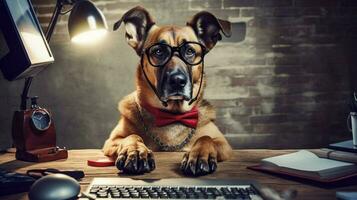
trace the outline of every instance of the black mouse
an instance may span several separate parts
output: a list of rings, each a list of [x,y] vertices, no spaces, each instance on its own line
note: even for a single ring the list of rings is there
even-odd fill
[[[78,182],[73,178],[69,176],[62,174],[52,174],[43,177],[37,180],[31,187],[28,195],[30,200],[66,200],[77,199],[77,197],[80,192],[80,186]]]

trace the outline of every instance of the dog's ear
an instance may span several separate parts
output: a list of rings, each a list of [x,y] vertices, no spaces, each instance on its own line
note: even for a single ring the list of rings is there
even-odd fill
[[[141,53],[147,34],[148,33],[150,29],[155,23],[150,15],[147,10],[140,6],[137,6],[128,11],[123,15],[121,19],[114,24],[113,29],[114,31],[118,29],[123,21],[126,31],[125,36],[129,45],[134,48],[138,55],[141,55]]]
[[[222,39],[220,32],[222,32],[226,37],[230,37],[231,35],[231,25],[229,21],[223,20],[217,18],[212,14],[203,10],[192,17],[192,19],[188,22],[187,23],[188,26],[192,27],[196,34],[198,38],[208,49],[212,49],[218,41]]]

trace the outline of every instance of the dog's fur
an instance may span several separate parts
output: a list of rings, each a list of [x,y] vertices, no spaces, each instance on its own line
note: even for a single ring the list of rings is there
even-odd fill
[[[146,80],[139,64],[136,73],[136,91],[125,97],[119,104],[119,110],[121,114],[121,118],[118,124],[111,133],[109,138],[105,142],[103,149],[105,155],[115,158],[117,167],[125,172],[132,173],[139,173],[148,172],[156,168],[152,151],[161,151],[158,146],[145,132],[142,120],[147,127],[149,132],[160,138],[163,143],[170,145],[174,145],[178,144],[185,139],[191,129],[181,124],[176,123],[162,127],[157,127],[153,126],[153,118],[150,113],[140,106],[146,104],[169,112],[178,113],[189,111],[195,106],[199,109],[198,125],[194,134],[189,142],[182,150],[186,152],[181,163],[181,168],[185,174],[198,175],[202,175],[214,172],[217,166],[215,162],[227,160],[230,157],[232,150],[226,139],[214,123],[215,117],[215,113],[214,109],[207,101],[203,99],[203,89],[206,83],[205,76],[201,77],[201,73],[202,63],[192,68],[192,72],[193,96],[198,92],[200,80],[203,77],[203,87],[196,101],[190,106],[187,101],[181,100],[175,100],[169,101],[167,107],[163,106]],[[195,15],[184,27],[170,26],[166,26],[160,27],[156,25],[148,12],[143,7],[135,7],[126,13],[114,26],[114,30],[118,29],[122,22],[125,24],[126,36],[129,45],[141,56],[142,50],[159,41],[163,40],[171,46],[179,46],[184,40],[199,42],[209,50],[213,48],[217,41],[221,39],[220,32],[223,32],[226,36],[230,36],[230,26],[229,22],[218,19],[208,12],[201,12]],[[157,68],[151,67],[145,55],[143,61],[145,71],[150,81],[156,87],[160,78],[157,77]],[[174,67],[177,65],[185,65],[181,59],[174,55],[165,67]]]

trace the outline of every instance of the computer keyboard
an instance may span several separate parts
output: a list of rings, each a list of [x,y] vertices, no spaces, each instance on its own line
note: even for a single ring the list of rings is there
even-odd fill
[[[2,195],[6,195],[16,193],[24,192],[28,191],[30,187],[35,181],[35,179],[31,177],[24,174],[22,174],[11,172],[1,169],[0,170],[0,196]]]
[[[235,180],[227,179],[229,180],[197,179],[190,179],[186,178],[176,179],[159,179],[137,180],[125,178],[94,178],[87,190],[87,194],[96,199],[173,199],[229,199],[260,200],[262,199],[258,192],[256,184],[252,181]]]

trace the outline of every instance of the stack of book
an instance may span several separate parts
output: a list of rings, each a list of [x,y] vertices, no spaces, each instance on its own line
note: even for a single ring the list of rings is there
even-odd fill
[[[256,170],[291,176],[307,179],[319,182],[333,182],[341,180],[355,176],[357,176],[357,153],[346,152],[328,149],[318,149],[316,150],[301,150],[293,153],[262,159],[260,164],[258,165],[248,167],[248,168]]]

